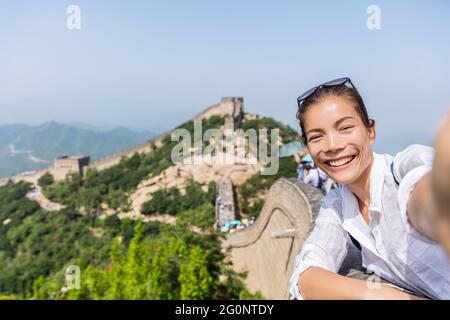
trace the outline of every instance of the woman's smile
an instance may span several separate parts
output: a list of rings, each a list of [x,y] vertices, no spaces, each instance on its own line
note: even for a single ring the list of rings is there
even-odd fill
[[[324,162],[324,164],[327,168],[328,170],[335,171],[339,171],[347,168],[351,166],[353,162],[353,161],[356,157],[356,155],[349,155],[351,156],[347,156],[336,158],[331,159]]]

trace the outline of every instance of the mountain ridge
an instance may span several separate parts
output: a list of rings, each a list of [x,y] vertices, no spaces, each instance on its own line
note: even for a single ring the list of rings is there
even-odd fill
[[[138,132],[125,127],[101,128],[97,129],[93,126],[85,125],[86,129],[73,125],[51,121],[38,125],[29,125],[20,123],[0,125],[0,177],[9,177],[27,171],[43,169],[51,163],[58,156],[65,154],[83,154],[88,155],[95,160],[136,144],[141,143],[157,135],[157,132],[149,131]]]

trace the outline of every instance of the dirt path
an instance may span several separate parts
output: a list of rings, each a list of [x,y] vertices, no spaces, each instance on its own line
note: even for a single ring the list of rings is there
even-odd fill
[[[52,201],[45,197],[40,186],[36,185],[33,185],[34,189],[34,190],[28,192],[27,194],[27,198],[28,198],[35,201],[39,204],[42,209],[49,211],[58,211],[64,208],[65,208],[65,206],[61,204]]]

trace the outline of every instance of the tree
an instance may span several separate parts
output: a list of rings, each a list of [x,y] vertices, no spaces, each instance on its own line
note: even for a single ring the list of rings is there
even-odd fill
[[[45,173],[45,174],[41,176],[38,180],[38,184],[39,186],[44,188],[45,187],[53,184],[54,183],[54,179],[52,175],[48,172]]]
[[[205,252],[198,246],[194,246],[189,253],[189,259],[182,264],[181,266],[179,278],[180,286],[180,298],[184,300],[191,300],[193,299],[198,300],[210,298],[213,284],[213,279],[208,270],[207,260]]]
[[[83,274],[82,281],[89,293],[89,298],[97,300],[106,299],[106,292],[109,285],[110,285],[107,280],[107,273],[97,269],[92,266],[88,266],[88,267]]]
[[[148,253],[143,243],[144,235],[144,227],[142,222],[140,219],[136,224],[134,230],[135,235],[131,241],[128,250],[126,260],[124,267],[125,278],[124,281],[124,294],[127,299],[144,299],[148,298],[146,284],[146,280],[149,270],[148,266],[149,264],[146,260]]]
[[[33,282],[33,298],[36,300],[43,300],[47,298],[48,293],[46,292],[45,283],[45,277],[41,275]]]
[[[111,268],[109,271],[108,278],[110,285],[110,287],[107,295],[107,299],[125,299],[124,269],[123,254],[118,239],[115,239],[111,252]]]
[[[217,189],[217,186],[215,181],[211,181],[208,183],[208,187],[207,196],[208,200],[214,205],[215,205]]]
[[[178,214],[177,219],[180,223],[184,223],[191,224],[203,229],[206,229],[213,226],[215,222],[215,213],[213,205],[209,203],[204,203],[197,206],[193,209],[189,209]]]
[[[164,241],[159,241],[151,261],[151,272],[149,280],[152,298],[155,299],[172,300],[179,299],[180,295],[180,285],[178,280],[181,262],[186,255],[187,251],[187,245],[179,240],[175,237],[171,237],[167,243]]]

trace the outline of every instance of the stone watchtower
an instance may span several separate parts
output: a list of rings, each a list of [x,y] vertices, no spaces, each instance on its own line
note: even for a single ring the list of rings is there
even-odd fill
[[[50,170],[55,180],[64,180],[68,174],[72,174],[77,173],[83,176],[83,169],[88,166],[90,161],[90,157],[86,156],[72,156],[64,155],[55,159],[52,169]]]
[[[221,103],[228,106],[229,108],[228,114],[225,118],[224,129],[228,129],[235,130],[240,127],[243,115],[244,106],[244,102],[242,97],[225,97],[221,99]]]

